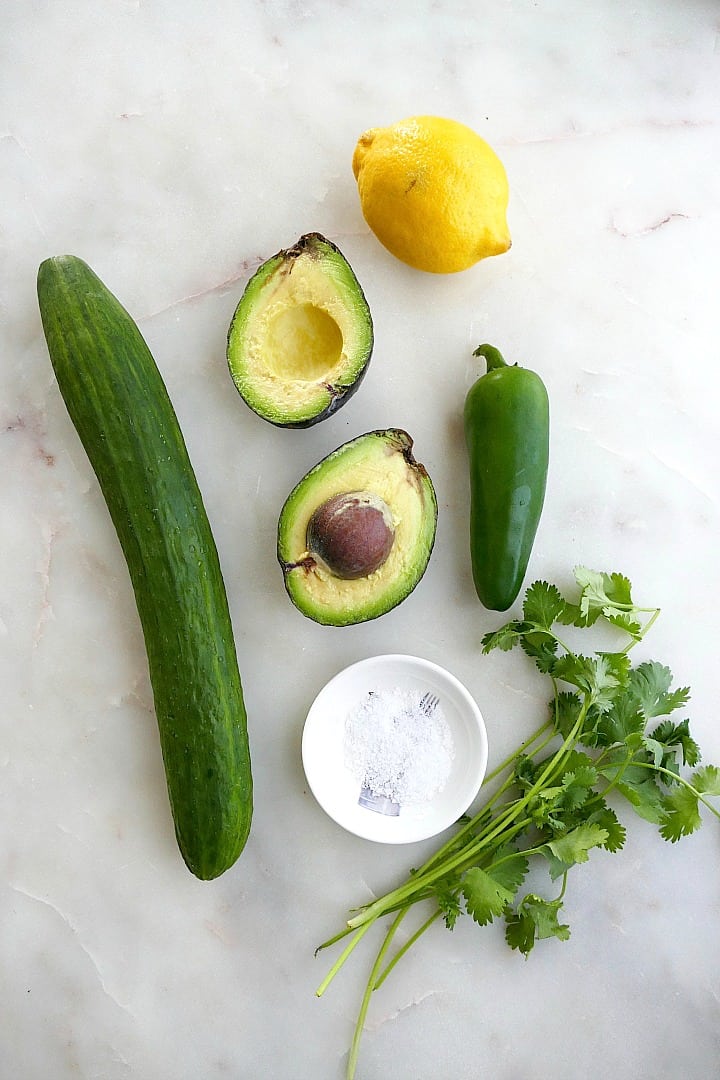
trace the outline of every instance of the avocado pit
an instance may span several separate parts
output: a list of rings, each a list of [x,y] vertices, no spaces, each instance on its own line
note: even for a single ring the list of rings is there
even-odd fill
[[[395,532],[390,509],[381,497],[367,490],[335,494],[316,509],[309,520],[307,532],[307,549],[334,576],[343,580],[354,580],[369,576],[385,564],[393,545]]]

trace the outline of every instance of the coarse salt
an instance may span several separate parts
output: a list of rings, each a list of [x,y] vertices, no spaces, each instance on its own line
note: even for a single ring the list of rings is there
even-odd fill
[[[401,806],[420,805],[428,801],[444,787],[450,775],[454,753],[452,734],[441,704],[435,699],[430,707],[424,702],[422,693],[401,688],[371,690],[347,715],[345,723],[344,751],[345,765],[357,779],[364,793],[369,794],[371,798],[361,803],[386,814],[398,813]],[[393,809],[372,806],[372,795],[388,802]]]

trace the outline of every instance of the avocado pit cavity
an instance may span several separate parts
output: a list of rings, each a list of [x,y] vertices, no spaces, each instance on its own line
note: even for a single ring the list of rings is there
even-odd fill
[[[334,319],[321,308],[309,303],[281,308],[269,324],[265,344],[267,366],[278,378],[306,382],[311,382],[325,378],[339,362],[343,346],[342,332]]]
[[[391,511],[382,498],[372,492],[355,491],[334,495],[316,509],[310,518],[307,531],[307,547],[312,556],[334,576],[344,580],[352,580],[367,577],[381,567],[387,559],[393,546],[395,532]]]

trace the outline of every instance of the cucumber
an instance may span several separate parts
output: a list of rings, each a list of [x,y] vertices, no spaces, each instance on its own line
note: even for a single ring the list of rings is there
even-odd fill
[[[160,373],[135,322],[87,264],[73,255],[45,259],[38,271],[38,297],[44,333],[61,394],[99,482],[128,565],[145,642],[170,803],[179,849],[190,871],[203,881],[218,877],[236,861],[247,841],[252,817],[252,783],[245,708],[228,603],[216,546],[179,424]]]

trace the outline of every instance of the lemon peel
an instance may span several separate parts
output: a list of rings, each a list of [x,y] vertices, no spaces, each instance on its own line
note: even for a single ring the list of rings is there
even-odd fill
[[[482,259],[506,252],[512,244],[506,218],[509,188],[504,166],[493,149],[474,130],[455,120],[421,114],[385,127],[370,128],[361,135],[354,150],[352,165],[364,218],[377,239],[397,258],[416,269],[439,274],[455,273],[467,269]]]

